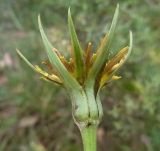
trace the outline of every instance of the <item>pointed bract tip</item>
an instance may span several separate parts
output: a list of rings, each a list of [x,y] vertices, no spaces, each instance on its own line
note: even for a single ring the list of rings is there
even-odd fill
[[[20,50],[16,48],[16,51],[21,58],[23,59],[24,57]]]
[[[116,8],[120,9],[119,8],[119,4],[118,2]]]
[[[115,10],[114,14],[111,25],[109,32],[109,34],[111,37],[113,36],[115,31],[116,26],[118,21],[119,13],[119,4],[117,4],[117,6]],[[111,39],[112,39],[113,38],[111,38]],[[111,36],[111,35],[112,35],[112,36]]]
[[[29,62],[27,58],[23,57],[25,56],[19,51],[21,50],[16,49],[16,51],[21,58],[34,70],[35,70],[35,67]]]
[[[41,18],[39,13],[38,16],[38,21],[40,21],[40,17]]]
[[[115,10],[115,14],[119,14],[119,3],[118,3]]]
[[[40,14],[38,14],[38,18],[40,18]]]
[[[16,47],[16,51],[19,55],[20,52]]]
[[[41,24],[41,17],[39,13],[38,18],[38,23],[40,27]]]
[[[68,11],[69,13],[71,10],[69,6]]]
[[[131,51],[133,44],[133,35],[131,29],[129,32],[129,39],[130,39],[129,43],[129,47],[130,51]]]
[[[131,30],[129,31],[130,41],[132,44],[133,42],[133,34]]]
[[[71,10],[69,6],[68,11],[68,17],[71,17]]]

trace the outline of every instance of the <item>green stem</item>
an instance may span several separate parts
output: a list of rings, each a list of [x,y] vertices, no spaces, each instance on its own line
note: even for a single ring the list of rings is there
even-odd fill
[[[85,127],[82,129],[80,129],[81,134],[83,143],[84,151],[96,151],[96,143],[97,145],[96,139],[97,125],[90,125],[86,127]]]

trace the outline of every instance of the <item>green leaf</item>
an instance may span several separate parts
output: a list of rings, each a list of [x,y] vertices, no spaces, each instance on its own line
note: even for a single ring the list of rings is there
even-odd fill
[[[76,71],[78,78],[82,78],[83,77],[84,65],[83,56],[83,52],[78,39],[77,36],[74,26],[71,15],[70,8],[68,10],[68,25],[71,38],[71,42],[73,47],[73,51],[74,59],[75,63]]]
[[[101,70],[107,61],[110,47],[112,42],[115,31],[115,30],[117,23],[119,12],[119,4],[118,4],[115,11],[111,26],[108,34],[106,34],[101,44],[101,45],[97,51],[98,53],[98,55],[89,73],[88,78],[89,79],[92,81],[94,81]]]
[[[58,72],[59,75],[63,81],[66,87],[71,88],[78,88],[79,86],[78,82],[77,82],[67,70],[57,55],[53,50],[53,47],[47,38],[45,34],[41,23],[40,16],[38,16],[38,20],[39,28],[42,38],[45,48],[46,51],[48,55],[48,57],[51,63],[55,68]]]

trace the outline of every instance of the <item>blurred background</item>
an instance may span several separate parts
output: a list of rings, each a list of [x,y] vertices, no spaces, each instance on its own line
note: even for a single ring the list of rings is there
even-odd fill
[[[124,77],[120,80],[109,84],[102,90],[101,95],[104,112],[103,120],[100,125],[97,133],[98,139],[98,151],[158,151],[160,147],[160,17],[160,0],[56,0],[0,0],[0,151],[82,151],[82,145],[79,132],[73,122],[71,112],[71,104],[68,96],[65,90],[54,84],[45,82],[39,79],[39,75],[32,71],[16,54],[15,49],[19,48],[28,59],[34,64],[40,64],[42,60],[47,59],[38,29],[37,18],[38,14],[41,14],[42,21],[46,32],[55,47],[66,55],[69,53],[70,45],[70,41],[67,24],[67,10],[70,5],[72,14],[78,35],[83,47],[86,47],[87,42],[91,41],[95,50],[101,38],[109,28],[117,3],[120,3],[120,16],[115,38],[113,43],[111,56],[124,46],[126,46],[129,38],[128,35],[129,30],[132,30],[134,35],[134,45],[132,53],[127,62],[117,74]]]

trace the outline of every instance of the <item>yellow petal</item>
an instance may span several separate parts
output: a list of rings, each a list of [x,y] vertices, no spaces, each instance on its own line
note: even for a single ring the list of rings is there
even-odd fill
[[[119,53],[108,62],[104,70],[104,72],[105,72],[109,73],[115,69],[118,69],[116,68],[120,67],[120,65],[124,62],[122,61],[126,59],[125,58],[128,52],[129,47],[127,47],[129,46],[125,47],[122,49],[121,49]]]
[[[119,76],[117,76],[113,75],[110,79],[110,75],[105,74],[105,76],[104,74],[102,78],[101,79],[100,84],[100,88],[101,88],[108,83],[112,81],[121,79],[123,77]]]
[[[108,82],[109,76],[110,75],[105,74],[104,74],[100,80],[100,89],[106,82],[107,80]]]
[[[121,76],[117,76],[113,75],[111,79],[112,80],[118,80],[122,78]]]
[[[53,74],[52,74],[48,76],[48,78],[57,83],[62,84],[62,82],[59,77]]]
[[[35,70],[42,75],[47,79],[57,83],[60,84],[62,84],[62,82],[59,77],[53,74],[49,74],[41,69],[39,66],[35,65]]]

